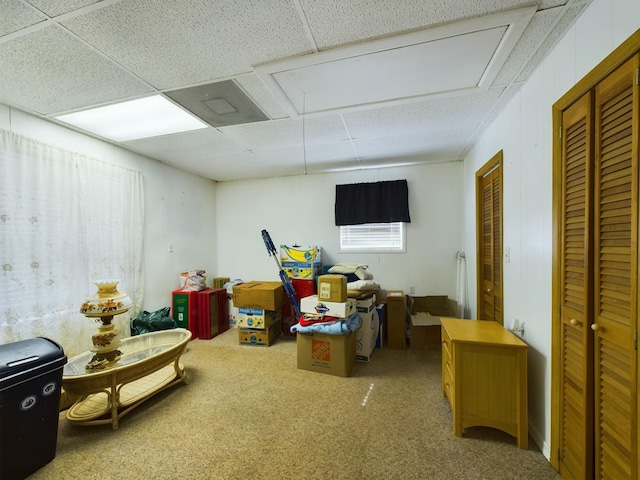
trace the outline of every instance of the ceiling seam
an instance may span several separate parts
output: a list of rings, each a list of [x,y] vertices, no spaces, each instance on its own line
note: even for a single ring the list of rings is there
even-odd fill
[[[340,118],[345,129],[348,139],[349,142],[351,146],[353,153],[355,156],[361,169],[362,169],[362,160],[358,152],[353,138],[348,127],[343,113],[340,113]]]
[[[317,53],[319,50],[316,42],[307,19],[306,15],[300,2],[300,0],[293,0],[294,5],[302,24],[305,34],[307,38],[311,44],[311,48],[313,52]]]
[[[45,17],[41,22],[29,26],[10,33],[0,37],[0,44],[8,42],[51,26],[52,24],[60,26],[60,22],[84,15],[93,11],[98,10],[123,1],[124,0],[105,0],[73,10],[69,12],[52,17],[25,0],[20,0],[20,3],[31,10]]]

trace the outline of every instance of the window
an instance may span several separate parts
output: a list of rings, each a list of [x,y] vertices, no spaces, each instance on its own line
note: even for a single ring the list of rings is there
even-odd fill
[[[354,225],[344,225],[340,226],[340,252],[406,252],[405,237],[405,226],[404,222],[393,222],[391,223],[373,223]]]

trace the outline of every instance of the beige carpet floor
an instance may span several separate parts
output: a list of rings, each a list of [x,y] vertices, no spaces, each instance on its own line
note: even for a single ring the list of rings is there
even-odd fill
[[[280,336],[271,347],[238,346],[237,330],[230,330],[211,340],[195,340],[190,342],[182,359],[190,382],[163,391],[121,419],[119,429],[114,431],[108,426],[81,426],[69,423],[63,411],[60,415],[56,458],[32,475],[31,479],[326,479],[556,479],[560,478],[532,441],[528,450],[517,449],[514,437],[490,428],[468,428],[461,439],[453,436],[449,404],[440,391],[440,352],[435,350],[405,350],[376,349],[370,363],[357,362],[352,377],[344,378],[296,369],[296,339]]]

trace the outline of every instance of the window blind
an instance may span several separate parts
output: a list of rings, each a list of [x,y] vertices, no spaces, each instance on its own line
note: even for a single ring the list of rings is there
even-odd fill
[[[340,251],[404,251],[404,230],[402,222],[393,222],[391,223],[383,223],[345,226],[340,226]]]

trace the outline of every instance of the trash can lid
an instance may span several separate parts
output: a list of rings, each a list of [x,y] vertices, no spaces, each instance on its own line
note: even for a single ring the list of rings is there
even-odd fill
[[[53,364],[62,366],[67,361],[62,347],[51,339],[41,337],[31,339],[23,340],[7,344],[0,345],[0,391],[4,387],[3,383],[8,378],[21,373]]]

